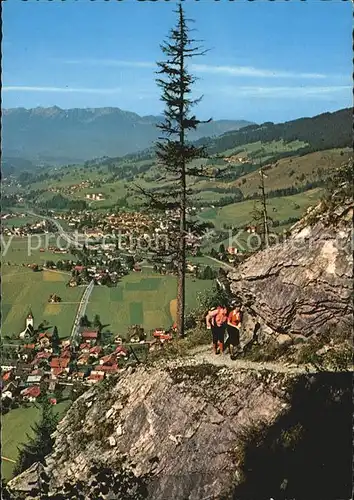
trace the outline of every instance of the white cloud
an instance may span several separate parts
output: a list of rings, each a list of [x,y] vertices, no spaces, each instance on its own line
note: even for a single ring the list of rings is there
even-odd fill
[[[199,64],[191,64],[190,69],[198,73],[246,77],[269,78],[295,78],[318,79],[326,78],[326,75],[321,73],[314,73],[285,71],[277,69],[268,69],[256,68],[251,66],[221,65]],[[131,61],[111,59],[74,59],[61,61],[66,64],[117,67],[146,68],[152,69],[157,68],[157,64],[155,62],[147,61]]]
[[[247,66],[224,66],[200,64],[192,64],[191,69],[199,73],[217,74],[235,76],[240,76],[268,78],[297,78],[320,79],[325,78],[326,75],[318,73],[310,73],[292,72],[279,70],[263,69]]]
[[[2,92],[42,92],[65,93],[81,93],[104,94],[114,94],[119,93],[123,90],[119,87],[115,88],[87,88],[63,87],[41,86],[6,86],[6,85],[1,88]]]
[[[341,86],[284,86],[268,87],[246,86],[228,86],[219,88],[218,91],[224,94],[235,97],[239,96],[241,97],[264,98],[280,98],[295,99],[303,97],[320,98],[332,97],[341,93],[349,94],[353,87],[349,85],[343,85]]]

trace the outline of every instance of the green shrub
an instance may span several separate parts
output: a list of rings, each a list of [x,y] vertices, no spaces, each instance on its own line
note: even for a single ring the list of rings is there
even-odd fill
[[[169,369],[168,371],[174,383],[178,383],[182,382],[185,378],[189,378],[194,380],[198,382],[204,381],[207,377],[216,378],[221,368],[211,364],[207,363],[203,363],[195,366],[187,366]]]
[[[315,365],[321,362],[321,357],[317,354],[316,353],[320,348],[321,347],[317,342],[313,341],[310,340],[309,342],[301,346],[297,356],[297,362],[301,364],[311,364]]]
[[[153,362],[159,359],[174,359],[178,357],[182,357],[188,355],[193,348],[211,343],[211,336],[210,331],[205,328],[197,328],[187,331],[186,336],[182,339],[177,338],[163,345],[160,349],[153,351],[148,354],[147,361]]]
[[[289,346],[285,344],[279,344],[274,341],[270,341],[269,343],[264,345],[254,344],[244,353],[243,357],[248,360],[256,362],[267,361],[272,361],[277,360],[285,355],[289,353]]]

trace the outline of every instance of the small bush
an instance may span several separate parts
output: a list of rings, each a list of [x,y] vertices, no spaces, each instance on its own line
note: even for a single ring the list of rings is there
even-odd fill
[[[148,360],[153,362],[154,361],[162,358],[167,359],[174,359],[178,357],[182,357],[188,355],[191,349],[198,346],[207,344],[211,343],[211,336],[210,331],[204,328],[196,328],[196,329],[188,331],[186,336],[182,339],[174,339],[170,342],[164,344],[160,349],[150,352],[148,356]]]
[[[108,390],[114,387],[115,386],[120,375],[111,375],[107,378],[105,378],[98,384],[103,388],[107,390]]]
[[[84,401],[80,400],[77,400],[74,405],[72,411],[71,416],[72,414],[72,427],[76,430],[81,428],[81,421],[85,419],[86,417],[87,411],[87,407]]]
[[[283,344],[281,345],[274,341],[272,341],[265,345],[253,344],[244,354],[244,358],[253,361],[257,362],[264,361],[273,361],[277,360],[285,355],[289,354],[289,345]]]
[[[347,371],[353,364],[353,358],[354,352],[353,347],[350,343],[346,343],[332,350],[328,351],[324,357],[324,362],[330,367],[336,371]]]
[[[309,342],[302,346],[301,347],[297,355],[297,363],[311,364],[317,367],[317,369],[322,370],[329,369],[337,371],[347,371],[352,366],[354,350],[350,340],[345,340],[336,345],[331,344],[329,333],[319,337],[310,339]],[[325,352],[319,354],[319,350],[326,346],[330,348]]]
[[[297,362],[301,364],[313,364],[315,365],[319,363],[321,359],[321,357],[315,353],[320,349],[320,346],[316,343],[312,341],[309,341],[308,343],[302,346],[301,347],[298,353],[297,358]]]
[[[198,382],[203,381],[208,377],[215,378],[218,374],[221,368],[208,363],[204,363],[196,366],[186,366],[167,370],[175,384],[181,382],[186,378],[190,378]]]

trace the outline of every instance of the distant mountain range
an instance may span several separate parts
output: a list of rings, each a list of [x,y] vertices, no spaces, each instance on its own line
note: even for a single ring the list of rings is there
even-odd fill
[[[13,160],[17,158],[29,160],[34,163],[64,164],[80,162],[94,158],[106,156],[114,157],[136,152],[152,146],[153,141],[158,138],[159,132],[156,126],[162,119],[158,116],[140,116],[134,113],[111,107],[107,108],[63,109],[55,106],[48,108],[41,107],[30,109],[20,108],[4,109],[2,113],[2,155]],[[192,131],[188,137],[191,141],[206,136],[218,136],[226,132],[239,129],[252,123],[244,120],[218,120],[209,123],[200,125],[196,131]]]

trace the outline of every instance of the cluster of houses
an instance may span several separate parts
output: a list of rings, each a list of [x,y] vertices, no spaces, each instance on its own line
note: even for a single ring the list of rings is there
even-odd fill
[[[120,278],[129,273],[129,269],[123,264],[125,263],[120,264],[119,270],[109,269],[107,266],[108,262],[106,262],[106,265],[89,265],[91,266],[76,265],[73,267],[74,275],[72,276],[66,286],[75,287],[79,285],[86,284],[93,280],[95,285],[99,285],[103,286],[108,284],[113,285],[118,283]],[[134,270],[139,269],[136,265]]]
[[[6,409],[10,408],[13,403],[34,402],[44,394],[55,395],[57,388],[72,387],[78,383],[82,386],[88,387],[114,375],[123,367],[130,357],[130,352],[124,345],[121,337],[116,336],[113,343],[102,345],[99,329],[84,327],[80,328],[78,337],[74,341],[70,339],[60,340],[57,332],[35,330],[33,315],[31,311],[27,316],[25,322],[25,329],[19,334],[20,344],[11,344],[11,355],[4,350],[1,362],[1,375],[0,386],[2,403],[6,403]],[[131,344],[138,343],[146,344],[149,351],[162,348],[163,344],[172,340],[177,325],[173,325],[170,332],[158,327],[152,334],[152,340],[147,341],[145,334],[141,338],[137,333],[132,335],[129,340]],[[56,396],[49,399],[54,405],[57,401]]]
[[[151,228],[155,221],[145,213],[137,212],[110,212],[103,214],[86,209],[81,211],[74,211],[58,214],[52,211],[51,216],[57,220],[62,220],[66,222],[70,228],[79,230],[85,235],[89,237],[96,238],[119,232],[122,234],[130,232],[137,234],[142,234]],[[104,195],[101,193],[86,194],[86,199],[100,200],[104,200]],[[159,223],[156,221],[155,225]]]
[[[86,194],[85,198],[89,200],[98,201],[102,201],[106,199],[102,193],[89,193],[87,194]]]
[[[64,195],[72,195],[84,189],[91,188],[93,185],[92,181],[86,180],[85,180],[78,183],[66,186],[54,187],[50,187],[48,190],[51,192],[56,193],[60,193]]]
[[[72,386],[78,382],[86,387],[99,382],[117,373],[124,365],[131,355],[124,345],[121,336],[116,336],[113,343],[102,346],[99,329],[82,327],[79,332],[79,338],[73,342],[69,340],[60,340],[57,333],[47,331],[41,332],[34,330],[34,320],[33,315],[30,311],[26,319],[26,327],[19,336],[23,343],[12,348],[17,352],[10,358],[4,353],[1,362],[1,379],[0,384],[2,401],[7,398],[10,400],[34,402],[40,397],[43,389],[53,394],[58,386]],[[147,342],[144,334],[141,338],[137,334],[133,334],[129,340],[132,343],[146,344],[149,351],[162,347],[164,343],[171,341],[176,330],[176,324],[168,331],[157,327],[152,334],[153,339]]]
[[[26,215],[25,213],[18,214],[10,212],[2,214],[1,215],[1,220],[10,220],[14,218],[23,217],[27,216]]]
[[[144,238],[154,242],[154,238],[161,234],[165,234],[170,235],[179,217],[177,211],[166,210],[164,214],[159,213],[149,214],[142,212],[111,212],[104,214],[85,210],[81,212],[76,212],[66,216],[66,220],[69,226],[73,229],[79,230],[85,237],[92,240],[110,236],[119,235],[123,237],[119,241],[121,245],[121,250],[125,250],[134,254],[136,244],[139,239]],[[188,245],[197,247],[200,243],[200,238],[191,234],[188,237]],[[191,206],[188,211],[194,211]]]
[[[116,213],[110,213],[105,215],[97,214],[94,219],[91,216],[91,225],[83,228],[85,235],[91,237],[101,237],[105,235],[117,233],[122,234],[130,234],[134,233],[136,235],[151,234],[151,228],[158,226],[157,221],[154,221],[151,217],[144,213],[136,212],[118,212]]]
[[[75,382],[80,382],[84,385],[89,386],[116,374],[129,357],[128,350],[124,347],[119,339],[112,345],[106,346],[100,345],[100,335],[97,329],[84,328],[80,330],[80,341],[78,345],[74,345],[68,340],[61,341],[50,332],[35,333],[33,329],[33,316],[31,312],[26,319],[26,328],[20,335],[24,342],[29,342],[17,346],[16,353],[10,360],[4,354],[1,363],[1,399],[33,402],[39,398],[44,388],[53,394],[58,385],[71,387]]]
[[[251,159],[245,154],[247,153],[242,153],[244,154],[233,155],[226,157],[223,158],[225,162],[230,164],[239,163],[243,164],[246,163],[250,163],[251,161]]]
[[[69,249],[65,248],[61,248],[56,246],[48,246],[48,248],[47,249],[42,247],[40,248],[40,252],[43,252],[41,253],[48,251],[53,253],[54,254],[65,254],[69,253]]]
[[[104,237],[113,237],[112,241],[119,235],[120,250],[133,254],[142,248],[146,248],[145,240],[154,244],[164,245],[165,236],[171,236],[179,217],[178,211],[166,210],[165,214],[157,213],[113,211],[103,214],[87,210],[73,211],[59,214],[52,210],[50,214],[55,220],[63,220],[73,230],[77,230],[89,240],[100,240]],[[19,228],[2,227],[3,232],[9,235],[25,236],[34,233],[48,233],[52,231],[56,232],[57,228],[47,219],[30,224],[25,224]],[[201,237],[190,234],[187,238],[188,247],[193,251],[201,246]],[[47,249],[42,247],[39,252],[51,251],[55,253],[67,253],[69,249],[52,246]],[[102,199],[102,193],[94,194],[86,195],[94,197],[91,199]],[[100,248],[102,254],[108,255],[109,251],[107,244],[104,248]],[[189,211],[193,213],[194,207],[189,207]],[[3,217],[9,217],[10,214],[3,214]],[[161,234],[164,238],[158,239]],[[116,244],[111,246],[116,248]]]
[[[12,175],[7,175],[9,176],[3,176],[2,179],[2,186],[8,188],[6,187],[13,188],[22,188],[21,184],[16,177]],[[17,193],[15,193],[10,196],[13,198],[19,203],[22,203],[24,200],[23,196]]]
[[[10,225],[1,225],[1,234],[4,234],[6,236],[11,236],[24,237],[32,234],[36,234],[49,233],[51,224],[46,220],[41,220],[31,223],[26,223],[22,225],[18,226]],[[3,214],[1,217],[2,220],[11,220],[11,218],[16,217],[16,219],[26,217],[26,214]]]

